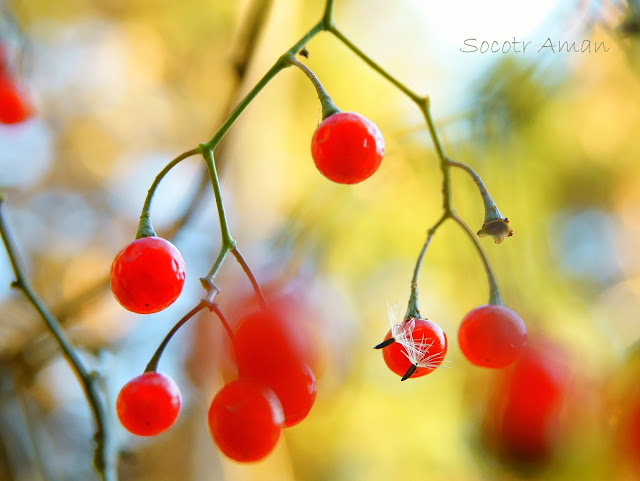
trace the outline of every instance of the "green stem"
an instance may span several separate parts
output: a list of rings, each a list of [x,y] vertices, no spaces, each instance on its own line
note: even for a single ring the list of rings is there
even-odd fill
[[[419,254],[414,270],[413,276],[411,282],[410,298],[409,298],[407,311],[404,318],[406,321],[412,318],[419,318],[421,317],[418,306],[418,277],[424,256],[429,245],[438,228],[452,215],[449,213],[445,212],[441,217],[428,231],[427,237]]]
[[[102,396],[98,388],[95,375],[89,371],[82,361],[57,320],[32,287],[24,273],[24,269],[20,260],[19,252],[11,231],[3,216],[1,208],[4,200],[0,195],[0,233],[16,279],[11,286],[15,288],[21,290],[36,309],[44,321],[48,329],[55,339],[67,361],[78,378],[91,408],[96,426],[94,439],[96,443],[94,462],[95,467],[103,481],[114,481],[118,479],[115,467],[115,460],[107,456],[108,434],[106,430],[107,420],[106,410]]]
[[[199,303],[180,319],[168,333],[156,350],[146,367],[144,372],[156,372],[159,361],[167,345],[171,339],[180,328],[197,313],[208,305],[205,301],[200,301]]]
[[[217,304],[212,304],[208,307],[211,311],[215,312],[222,324],[232,344],[234,350],[234,354],[237,353],[235,338],[235,336],[226,318],[222,312]]]
[[[136,236],[136,239],[143,237],[155,236],[156,234],[152,226],[150,214],[151,206],[155,193],[159,185],[162,180],[170,170],[183,160],[189,157],[200,153],[200,147],[198,147],[181,154],[166,165],[155,178],[154,181],[149,189],[141,212],[139,224]]]
[[[337,38],[373,69],[395,86],[416,103],[420,103],[423,99],[418,95],[384,69],[360,49],[335,26],[332,24],[327,26],[327,30]]]
[[[325,6],[324,12],[322,20],[323,29],[329,31],[334,28],[333,21],[333,14],[334,0],[327,0]]]
[[[478,188],[484,205],[485,215],[484,224],[498,220],[503,220],[504,216],[500,212],[496,204],[489,193],[484,183],[478,174],[468,165],[464,163],[454,161],[448,158],[447,164],[451,166],[459,168],[467,172],[472,177]]]
[[[452,205],[451,184],[450,167],[448,164],[448,159],[445,153],[444,148],[439,138],[435,124],[430,111],[430,103],[428,98],[425,98],[420,105],[421,110],[425,118],[428,127],[429,133],[436,150],[438,156],[443,177],[442,189],[443,201],[443,207],[445,214],[450,215],[454,213]]]
[[[236,246],[230,250],[233,255],[241,266],[251,283],[255,293],[263,309],[267,307],[267,303],[259,284],[256,278],[250,268],[248,264]]]
[[[213,150],[205,144],[201,144],[202,154],[208,168],[214,193],[219,218],[222,242],[221,248],[218,256],[214,264],[205,278],[211,283],[221,267],[223,262],[230,250],[235,247],[236,242],[232,237],[229,228],[223,201],[220,184],[213,155]]]
[[[282,55],[250,91],[240,102],[210,140],[202,145],[204,149],[215,150],[218,145],[231,127],[246,108],[264,87],[282,70],[292,65],[289,60],[290,55],[294,55],[312,38],[318,33],[323,30],[323,23],[321,20],[302,37],[286,52]]]
[[[299,61],[291,54],[289,57],[289,62],[303,71],[313,84],[315,88],[322,107],[322,118],[323,120],[332,115],[340,112],[340,110],[334,103],[314,73],[304,64]]]
[[[467,225],[456,214],[452,214],[451,218],[462,228],[474,245],[482,261],[488,280],[490,291],[489,304],[501,305],[502,303],[495,277],[485,253],[483,249],[473,233]]]

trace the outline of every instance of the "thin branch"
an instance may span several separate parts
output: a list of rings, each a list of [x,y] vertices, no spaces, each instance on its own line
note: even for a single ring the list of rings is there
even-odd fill
[[[405,315],[405,320],[408,320],[412,318],[421,318],[418,305],[418,276],[424,256],[430,243],[438,228],[450,217],[450,213],[445,212],[441,217],[428,231],[427,237],[417,259],[410,287],[410,297],[408,303],[407,311]]]
[[[502,304],[496,280],[488,259],[482,247],[474,234],[464,221],[455,214],[452,214],[451,218],[462,228],[474,245],[482,261],[488,280],[490,291],[490,298],[489,303],[498,305]]]
[[[107,430],[106,413],[103,398],[98,388],[95,376],[87,369],[56,319],[34,290],[26,277],[17,246],[10,229],[4,218],[2,207],[4,199],[0,196],[0,233],[16,279],[11,286],[15,288],[21,290],[40,314],[48,329],[55,339],[74,372],[78,378],[91,408],[96,426],[95,440],[96,444],[94,462],[96,469],[104,481],[113,481],[117,479],[114,459],[107,459]]]
[[[246,261],[236,246],[230,250],[233,255],[241,266],[251,283],[256,295],[258,298],[263,309],[266,308],[267,304],[264,296],[259,284],[257,280]]]
[[[201,301],[180,319],[167,334],[154,353],[146,367],[144,372],[155,372],[157,368],[160,359],[166,347],[171,339],[183,325],[202,309],[208,306],[205,301]]]

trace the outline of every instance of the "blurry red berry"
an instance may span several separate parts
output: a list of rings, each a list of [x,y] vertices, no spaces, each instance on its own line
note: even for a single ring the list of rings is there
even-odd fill
[[[19,90],[11,78],[3,73],[0,77],[0,123],[5,124],[17,124],[29,118],[32,114],[32,109],[30,105],[27,101],[24,93]]]
[[[492,368],[503,368],[514,362],[519,356],[527,341],[527,332],[525,324],[518,314],[506,307],[498,305],[483,305],[472,310],[463,318],[458,331],[458,343],[463,354],[473,365]]]
[[[405,376],[412,366],[416,367],[415,371],[410,374],[411,378],[420,377],[428,374],[440,366],[444,359],[447,351],[447,337],[439,325],[429,320],[418,318],[413,318],[395,326],[387,334],[384,340],[389,340],[392,336],[396,341],[382,349],[383,358],[389,369],[401,377]]]
[[[179,413],[181,402],[181,395],[178,387],[172,379],[165,375],[155,372],[147,372],[129,381],[121,390],[116,401],[116,411],[121,424],[131,433],[141,436],[151,436],[156,435],[168,429],[175,421]]]
[[[272,452],[280,436],[284,418],[281,406],[275,394],[268,388],[258,383],[245,379],[239,379],[226,384],[216,395],[211,403],[208,415],[208,424],[212,438],[222,453],[231,459],[240,462],[254,462],[262,459]]]
[[[116,255],[111,267],[110,279],[112,291],[115,297],[122,306],[130,311],[142,314],[154,313],[163,310],[175,301],[180,294],[184,284],[186,272],[184,260],[176,247],[167,240],[154,236],[138,238],[126,246]]]
[[[555,346],[538,343],[526,347],[517,361],[509,368],[502,373],[494,393],[494,397],[487,414],[487,424],[488,434],[499,453],[511,461],[537,463],[544,461],[552,454],[560,437],[561,415],[570,393],[570,370],[565,356]]]
[[[242,319],[234,329],[234,344],[238,376],[242,379],[250,379],[271,388],[281,403],[285,418],[284,425],[288,427],[295,425],[307,416],[316,399],[316,386],[314,374],[306,363],[304,346],[296,335],[296,326],[291,324],[292,320],[285,317],[279,309],[267,308],[252,313]]]
[[[615,405],[609,410],[616,413],[616,442],[614,446],[619,457],[621,467],[627,469],[636,477],[640,476],[640,384],[638,380],[640,373],[640,344],[636,343],[632,347],[627,355],[624,363],[612,379],[613,392]]]
[[[337,183],[346,184],[355,184],[368,178],[379,168],[384,154],[384,142],[381,132],[374,123],[359,114],[350,112],[339,112],[328,117],[317,127],[313,135],[311,148],[314,161],[317,168],[327,178]]]

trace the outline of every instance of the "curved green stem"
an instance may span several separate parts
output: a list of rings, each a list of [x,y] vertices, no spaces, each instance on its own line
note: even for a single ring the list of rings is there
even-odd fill
[[[257,280],[250,268],[248,264],[236,246],[230,250],[233,255],[241,266],[246,275],[250,281],[257,297],[263,309],[267,307],[267,303],[263,293]]]
[[[167,334],[156,350],[146,367],[144,372],[155,372],[157,368],[160,359],[167,345],[171,339],[180,328],[197,313],[208,305],[205,301],[200,301],[197,305],[181,318]]]
[[[488,280],[490,291],[489,304],[501,305],[502,303],[500,296],[499,291],[495,277],[485,253],[480,244],[468,226],[456,214],[452,214],[451,218],[462,228],[474,245],[482,261]]]
[[[323,21],[320,21],[313,27],[302,37],[284,54],[278,58],[276,62],[240,102],[213,136],[208,142],[202,144],[205,149],[215,150],[218,145],[231,127],[246,108],[264,87],[282,70],[292,65],[289,60],[290,55],[294,55],[312,38],[318,33],[323,30]]]
[[[315,88],[322,107],[322,118],[323,120],[332,115],[341,111],[334,103],[314,73],[304,64],[299,61],[291,54],[289,57],[289,62],[303,71],[313,84]]]
[[[226,318],[222,312],[217,304],[211,304],[209,307],[210,311],[213,311],[217,315],[229,337],[231,343],[234,349],[234,353],[237,352],[235,338],[235,336],[231,327]]]
[[[213,155],[213,150],[204,144],[201,144],[202,154],[208,168],[215,197],[221,233],[222,241],[221,249],[217,258],[209,272],[205,277],[208,281],[212,282],[221,267],[223,262],[230,250],[235,247],[236,242],[232,237],[229,228],[223,201],[220,184]]]
[[[32,287],[25,274],[20,258],[19,252],[11,231],[3,216],[1,208],[4,200],[0,194],[0,233],[16,279],[11,285],[15,288],[21,290],[36,309],[44,321],[48,329],[55,339],[67,361],[78,378],[91,408],[96,426],[96,431],[94,437],[96,443],[94,459],[94,464],[103,481],[117,481],[117,474],[115,466],[115,460],[108,455],[108,446],[109,442],[107,428],[107,415],[104,400],[98,388],[96,376],[88,370],[71,343],[59,323]]]
[[[485,211],[485,218],[484,223],[491,222],[497,220],[503,220],[504,216],[500,212],[496,204],[489,193],[484,183],[478,174],[468,165],[464,163],[454,161],[448,158],[447,164],[461,169],[467,172],[472,178],[478,187],[483,203]]]
[[[421,317],[418,306],[418,277],[422,262],[427,249],[431,241],[437,230],[452,214],[445,212],[441,217],[428,231],[427,237],[419,254],[414,270],[413,276],[411,282],[410,298],[409,298],[407,311],[404,318],[406,321],[412,318],[419,318]]]
[[[181,154],[166,165],[156,177],[148,191],[142,210],[136,236],[136,239],[143,237],[154,236],[156,235],[152,226],[150,214],[151,206],[155,193],[159,185],[162,180],[170,170],[183,160],[189,157],[200,153],[201,148],[199,147]]]
[[[351,50],[374,70],[400,90],[415,102],[419,104],[422,100],[422,97],[417,94],[385,70],[358,47],[335,26],[332,24],[327,26],[327,30],[332,34]]]

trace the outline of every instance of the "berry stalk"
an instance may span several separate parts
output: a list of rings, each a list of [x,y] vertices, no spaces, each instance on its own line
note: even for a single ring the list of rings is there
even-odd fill
[[[196,154],[200,153],[200,147],[190,150],[179,155],[165,166],[156,177],[148,191],[142,210],[140,217],[139,225],[137,230],[136,239],[143,238],[141,237],[155,236],[156,234],[152,226],[150,213],[152,201],[156,191],[159,185],[162,180],[170,170],[183,160]]]
[[[405,320],[412,318],[419,318],[421,317],[418,306],[418,277],[422,262],[427,249],[436,231],[450,216],[446,211],[439,220],[428,231],[427,237],[419,254],[414,270],[413,276],[411,282],[411,288],[407,311],[405,315]]]
[[[201,301],[180,319],[167,334],[156,350],[146,367],[144,372],[156,372],[159,361],[166,347],[171,339],[182,326],[196,314],[208,305],[205,301]]]
[[[462,219],[459,218],[456,214],[452,214],[451,218],[462,228],[474,245],[481,259],[487,276],[490,290],[489,304],[496,305],[502,305],[502,303],[494,273],[493,272],[487,257],[482,247],[471,230]]]
[[[513,233],[512,229],[508,226],[508,219],[502,215],[481,178],[470,166],[464,163],[454,161],[448,158],[447,163],[448,165],[462,169],[470,175],[476,184],[480,192],[481,197],[483,201],[485,212],[482,228],[478,231],[477,235],[481,237],[491,236],[496,243],[500,243],[506,237],[510,237]]]
[[[289,60],[290,64],[295,66],[302,70],[312,83],[315,88],[322,107],[322,120],[323,120],[332,115],[340,112],[340,110],[334,103],[314,73],[304,64],[299,61],[292,55],[290,55]]]

